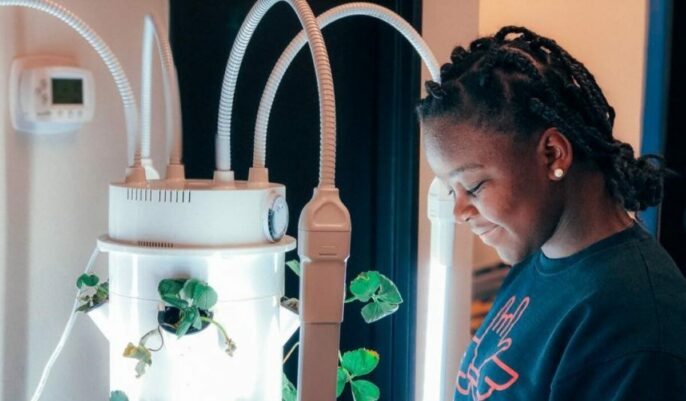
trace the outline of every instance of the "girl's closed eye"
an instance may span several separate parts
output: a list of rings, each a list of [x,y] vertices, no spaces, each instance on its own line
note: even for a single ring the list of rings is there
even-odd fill
[[[477,195],[483,188],[486,181],[484,180],[473,186],[469,189],[466,190],[466,192],[469,196],[473,197]]]

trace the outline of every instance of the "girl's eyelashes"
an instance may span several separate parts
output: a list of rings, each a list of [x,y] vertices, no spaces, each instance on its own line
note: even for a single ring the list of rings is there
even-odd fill
[[[478,193],[482,188],[485,181],[481,181],[476,185],[471,188],[466,190],[466,193],[469,195],[467,196],[473,197],[477,195]]]

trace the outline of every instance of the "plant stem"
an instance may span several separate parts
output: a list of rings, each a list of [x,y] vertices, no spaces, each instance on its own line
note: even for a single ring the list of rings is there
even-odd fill
[[[347,304],[348,303],[355,301],[357,298],[353,296],[353,297],[347,299],[343,302]]]
[[[151,330],[141,337],[139,344],[144,347],[145,347],[145,343],[148,341],[149,337],[156,333],[158,334],[160,338],[161,344],[157,349],[151,349],[146,347],[149,351],[154,352],[156,352],[160,350],[164,347],[164,339],[160,330],[160,326],[158,325],[156,329]]]
[[[201,316],[200,318],[201,320],[214,325],[219,329],[224,338],[227,345],[230,344],[231,340],[223,326],[218,322],[208,317]]]
[[[295,350],[299,345],[299,342],[296,342],[291,348],[283,360],[283,364],[285,364]]]

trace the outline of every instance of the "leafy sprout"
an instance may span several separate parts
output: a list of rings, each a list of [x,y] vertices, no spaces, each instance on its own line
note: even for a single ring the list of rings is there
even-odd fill
[[[77,278],[76,285],[79,290],[80,290],[78,298],[80,303],[76,310],[78,312],[87,313],[109,301],[109,282],[100,283],[100,278],[96,275],[83,274]]]
[[[178,319],[172,325],[178,338],[188,334],[191,328],[201,330],[207,325],[212,324],[216,326],[223,338],[225,347],[224,351],[231,357],[236,349],[236,344],[228,335],[223,326],[212,318],[211,308],[218,302],[218,296],[215,290],[205,282],[195,279],[163,279],[158,285],[158,293],[166,306],[178,309]],[[136,377],[140,377],[145,373],[146,367],[152,366],[152,353],[160,350],[164,344],[159,326],[144,335],[136,346],[129,342],[122,356],[138,360],[136,367]],[[162,340],[162,345],[156,349],[152,349],[146,346],[146,341],[157,333]]]
[[[354,401],[375,401],[379,399],[380,393],[378,386],[367,380],[357,378],[366,375],[372,372],[377,366],[380,359],[379,354],[375,351],[361,348],[356,350],[347,352],[339,356],[340,365],[337,371],[337,398],[343,393],[345,387],[349,382]]]
[[[366,323],[373,323],[396,312],[403,301],[402,297],[396,285],[387,277],[376,271],[368,271],[360,274],[350,283],[349,290],[352,295],[344,303],[358,301],[365,304],[361,310],[361,314]],[[380,390],[373,382],[359,378],[370,373],[378,366],[380,358],[376,351],[361,348],[356,350],[345,352],[342,356],[339,351],[339,360],[340,364],[337,370],[337,397],[341,396],[348,383],[355,401],[377,401],[380,397]],[[283,401],[295,401],[297,397],[297,390],[293,384],[284,374],[282,397]],[[301,266],[297,260],[290,260],[286,264],[296,275],[301,276]],[[298,344],[288,353],[287,359]]]
[[[397,287],[391,280],[382,274],[375,271],[368,271],[360,274],[350,283],[350,292],[354,295],[345,302],[351,302],[356,300],[367,304],[362,308],[361,313],[366,323],[371,323],[379,320],[397,311],[403,300]]]

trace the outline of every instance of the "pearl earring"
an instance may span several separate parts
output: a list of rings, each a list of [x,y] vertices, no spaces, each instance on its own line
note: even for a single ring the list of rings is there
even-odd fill
[[[562,178],[564,174],[564,170],[560,168],[556,168],[553,173],[556,178]]]

